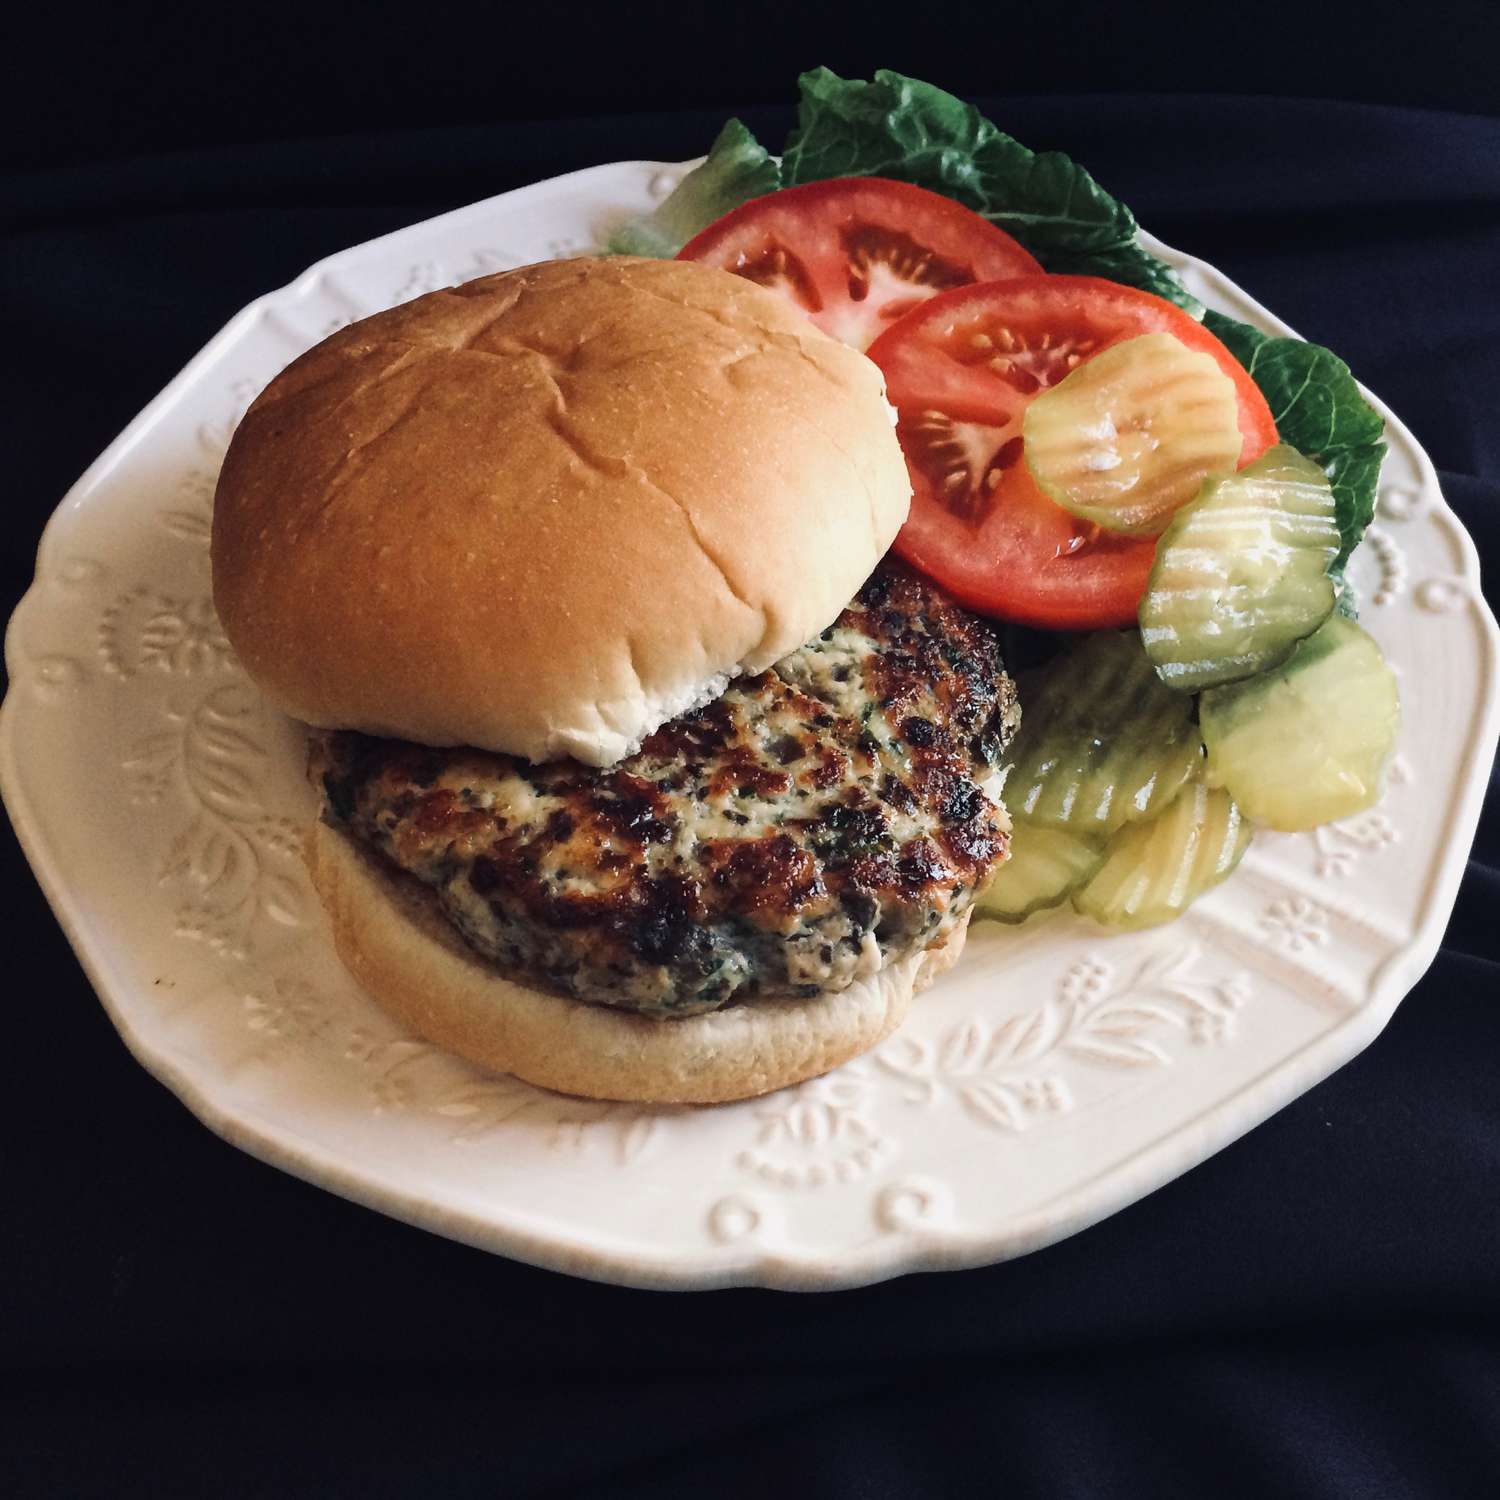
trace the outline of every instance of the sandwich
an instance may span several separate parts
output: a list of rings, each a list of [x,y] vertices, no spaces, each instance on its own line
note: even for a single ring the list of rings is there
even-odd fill
[[[906,515],[911,489],[878,369],[759,285],[696,263],[609,258],[542,263],[430,294],[338,331],[275,377],[236,429],[217,488],[211,545],[215,606],[243,666],[271,701],[310,727],[310,771],[322,804],[307,841],[308,865],[343,962],[365,991],[417,1033],[489,1069],[593,1098],[705,1103],[748,1097],[813,1077],[880,1043],[903,1019],[914,995],[959,956],[975,899],[1007,854],[1009,820],[985,782],[1018,714],[993,629],[885,553]]]

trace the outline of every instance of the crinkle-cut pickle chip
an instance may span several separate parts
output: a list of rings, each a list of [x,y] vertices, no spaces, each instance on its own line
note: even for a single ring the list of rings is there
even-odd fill
[[[1226,788],[1250,819],[1281,831],[1301,831],[1360,812],[1379,800],[1383,769],[1393,749],[1401,715],[1395,678],[1373,639],[1356,623],[1334,613],[1316,632],[1300,641],[1283,665],[1251,678],[1202,693],[1199,718],[1208,756],[1204,779],[1211,785]]]
[[[1023,721],[1003,760],[1005,803],[1016,820],[1104,838],[1128,821],[1149,817],[1167,805],[1182,785],[1202,767],[1202,747],[1190,697],[1164,687],[1147,657],[1137,631],[1089,634],[1022,683]]]
[[[1209,480],[1198,499],[1177,513],[1161,537],[1139,616],[1144,646],[1164,683],[1189,693],[1244,678],[1278,664],[1330,615],[1336,600],[1335,584],[1326,571],[1341,547],[1333,493],[1323,469],[1288,445],[1277,445],[1235,475]]]
[[[1227,877],[1236,867],[1251,839],[1251,827],[1227,792],[1194,782],[1185,787],[1159,817],[1123,828],[1111,840],[1102,866],[1071,898],[1079,913],[1111,927],[1134,929],[1157,925],[1181,915],[1193,901]]]
[[[978,915],[1017,924],[1035,912],[1062,904],[1076,887],[1089,878],[1105,858],[1103,839],[1014,819],[1012,826],[1009,858],[998,871],[977,904]]]
[[[1042,492],[1069,513],[1111,531],[1136,536],[1157,536],[1176,510],[1196,497],[1206,477],[1233,473],[1243,446],[1235,386],[1210,354],[1191,350],[1169,333],[1155,331],[1111,345],[1032,400],[1023,417],[1023,457]]]

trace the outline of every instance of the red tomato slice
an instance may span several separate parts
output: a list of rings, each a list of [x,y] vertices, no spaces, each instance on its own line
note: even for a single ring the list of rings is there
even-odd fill
[[[1154,295],[1091,277],[1037,275],[960,288],[932,299],[887,331],[867,352],[885,374],[914,491],[911,513],[895,544],[895,549],[973,609],[1002,618],[1054,629],[1094,629],[1133,624],[1152,563],[1155,540],[1118,537],[1072,517],[1041,494],[1022,460],[1022,414],[1033,396],[1112,343],[1160,330],[1213,357],[1236,385],[1243,445],[1239,464],[1248,464],[1278,439],[1273,417],[1260,390],[1223,344],[1184,311]]]
[[[906,183],[873,177],[828,180],[781,190],[742,205],[705,228],[679,252],[679,258],[715,265],[775,290],[801,308],[825,332],[862,351],[892,323],[935,294],[973,283],[1041,273],[1041,267],[1020,244],[980,215],[946,197]]]

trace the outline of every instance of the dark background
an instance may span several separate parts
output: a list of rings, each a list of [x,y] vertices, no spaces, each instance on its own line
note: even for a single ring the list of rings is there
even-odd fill
[[[322,2],[291,6],[122,6],[86,20],[64,6],[28,7],[21,20],[0,111],[0,161],[22,167],[94,160],[179,148],[366,132],[644,112],[786,104],[796,74],[821,62],[850,77],[889,66],[969,96],[1020,93],[1210,93],[1334,99],[1494,113],[1500,96],[1488,42],[1495,9],[1487,0],[1438,0],[1432,4],[1188,4],[1173,0],[1010,7],[992,4],[822,6],[773,0],[743,6],[450,4],[432,0],[417,7],[346,10]]]
[[[1442,955],[1379,1040],[1360,1058],[1229,1150],[1096,1229],[1014,1264],[814,1298],[739,1291],[679,1297],[590,1286],[439,1241],[313,1190],[222,1145],[130,1060],[93,997],[7,832],[0,853],[7,960],[0,1150],[0,1491],[29,1495],[648,1495],[717,1493],[1355,1496],[1495,1494],[1500,1463],[1500,1112],[1496,1084],[1500,1042],[1500,837],[1491,803]],[[1069,150],[1164,238],[1216,263],[1306,335],[1331,345],[1414,427],[1491,569],[1500,555],[1500,119],[1486,4],[1400,8],[1074,6],[1022,18],[989,5],[808,15],[783,4],[695,15],[677,7],[411,8],[399,14],[164,8],[91,20],[60,7],[32,12],[16,34],[0,92],[0,314],[8,368],[0,419],[8,470],[0,602],[20,597],[44,519],[85,466],[233,311],[326,253],[461,203],[598,160],[696,155],[732,110],[779,142],[799,70],[823,61],[849,75],[887,64],[969,95],[1029,145]]]

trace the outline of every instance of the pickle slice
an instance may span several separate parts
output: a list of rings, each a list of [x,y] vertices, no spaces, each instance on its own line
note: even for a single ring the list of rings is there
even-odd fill
[[[1396,682],[1375,641],[1356,623],[1334,613],[1311,635],[1299,642],[1283,665],[1243,681],[1207,690],[1200,699],[1201,726],[1208,753],[1205,778],[1210,785],[1225,787],[1250,819],[1282,831],[1301,831],[1362,811],[1379,799],[1383,768],[1394,746],[1400,715]]]
[[[1038,910],[1059,905],[1100,866],[1105,856],[1103,840],[1017,820],[1011,826],[1010,855],[976,905],[979,915],[1017,924]]]
[[[1231,874],[1250,842],[1251,828],[1227,792],[1193,782],[1156,818],[1121,829],[1110,842],[1105,859],[1096,873],[1072,897],[1076,911],[1106,925],[1132,930],[1160,924],[1179,916],[1195,899]]]
[[[1138,632],[1090,634],[1028,679],[1020,692],[1024,708],[1021,727],[1002,759],[1005,803],[1014,818],[1087,836],[1107,836],[1127,821],[1148,817],[1165,806],[1202,763],[1201,739],[1193,720],[1193,700],[1164,687],[1146,655]]]
[[[1199,498],[1175,515],[1161,538],[1139,616],[1146,650],[1164,683],[1189,692],[1245,678],[1287,659],[1297,641],[1313,632],[1333,610],[1337,590],[1326,570],[1341,546],[1332,490],[1322,468],[1288,445],[1276,445],[1236,475],[1207,481]]]
[[[1195,498],[1207,476],[1233,473],[1243,446],[1235,387],[1210,354],[1190,350],[1170,333],[1155,332],[1119,342],[1093,357],[1031,401],[1023,417],[1023,456],[1043,493],[1068,512],[1109,530],[1139,536],[1156,536],[1178,508]]]

